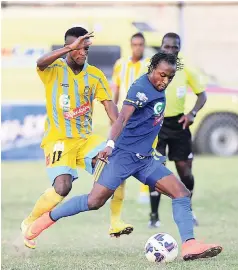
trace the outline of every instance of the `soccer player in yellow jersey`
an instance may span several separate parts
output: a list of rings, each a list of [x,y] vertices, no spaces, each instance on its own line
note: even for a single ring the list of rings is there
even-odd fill
[[[150,58],[144,57],[145,43],[145,39],[142,33],[135,33],[131,38],[131,47],[132,53],[131,57],[127,58],[121,58],[117,60],[114,66],[112,78],[113,88],[114,93],[113,98],[114,102],[121,107],[123,101],[126,97],[128,91],[133,82],[141,76],[148,68],[150,62]],[[120,224],[120,217],[119,213],[121,213],[122,203],[124,198],[125,190],[125,181],[116,191],[113,196],[113,200],[111,200],[111,224],[118,223]],[[112,227],[110,231],[111,236],[113,236],[114,232]],[[149,188],[143,184],[143,187],[147,187],[146,190]]]
[[[143,74],[147,71],[147,67],[149,66],[150,58],[144,57],[145,43],[145,39],[142,33],[135,33],[131,38],[131,44],[132,56],[128,58],[121,58],[117,60],[114,66],[112,78],[114,94],[113,101],[114,99],[115,104],[119,104],[121,107],[121,103],[125,98],[129,89],[133,82],[139,78]]]
[[[112,99],[111,91],[106,78],[102,71],[86,62],[89,47],[91,43],[89,38],[93,37],[92,33],[88,33],[84,28],[78,27],[74,27],[65,32],[65,46],[59,49],[42,56],[37,62],[37,71],[40,78],[44,84],[46,92],[46,102],[47,118],[45,124],[45,132],[41,146],[44,150],[47,170],[52,186],[41,195],[29,216],[22,222],[21,227],[23,235],[29,225],[46,212],[51,210],[65,198],[71,190],[73,181],[78,178],[77,167],[81,167],[91,174],[93,173],[98,154],[105,146],[105,140],[99,136],[92,133],[92,124],[93,102],[95,98],[103,104],[110,119],[113,123],[117,119],[118,115],[118,110]],[[120,227],[113,227],[119,237],[122,234],[128,234],[134,229],[128,224],[121,222]],[[36,241],[30,241],[24,238],[25,245],[31,248],[36,248]],[[61,57],[66,54],[66,59]],[[119,217],[121,213],[116,213]]]
[[[168,145],[168,154],[169,160],[174,161],[175,163],[178,174],[181,180],[192,194],[194,187],[194,177],[192,173],[192,166],[193,156],[191,135],[189,127],[193,123],[197,113],[204,105],[206,101],[205,85],[201,82],[201,78],[198,73],[185,64],[183,70],[177,72],[174,78],[166,90],[166,105],[164,122],[158,137],[157,151],[159,151],[162,155],[166,155],[166,149]],[[162,51],[178,55],[180,51],[181,45],[180,37],[175,33],[167,33],[163,38],[161,48]],[[160,225],[158,211],[161,194],[150,188],[151,211],[149,225],[149,227],[157,227]],[[194,106],[188,114],[184,114],[184,110],[185,100],[188,88],[190,88],[197,96],[197,100]],[[199,225],[194,214],[193,214],[194,225]]]

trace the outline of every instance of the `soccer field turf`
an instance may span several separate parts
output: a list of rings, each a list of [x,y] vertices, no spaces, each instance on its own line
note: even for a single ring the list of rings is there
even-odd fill
[[[171,205],[170,199],[163,197],[161,208],[161,219],[163,224],[160,229],[154,230],[147,228],[149,213],[149,206],[138,204],[139,184],[133,179],[127,180],[127,190],[123,213],[123,217],[126,222],[132,223],[136,228],[130,236],[124,236],[119,239],[110,239],[108,235],[109,219],[109,204],[98,211],[80,214],[60,221],[54,226],[43,233],[39,239],[37,249],[32,251],[21,246],[18,252],[12,247],[13,242],[19,242],[19,229],[21,221],[31,209],[36,199],[49,186],[43,162],[2,163],[2,269],[14,270],[61,269],[103,269],[126,269],[130,270],[139,269],[192,269],[200,270],[205,269],[238,269],[238,214],[237,209],[238,201],[237,197],[238,185],[238,158],[225,158],[197,157],[194,163],[194,173],[196,177],[194,200],[194,209],[201,225],[195,231],[198,239],[221,244],[225,249],[219,256],[211,259],[185,262],[179,257],[173,262],[165,266],[149,263],[143,253],[144,244],[150,236],[158,232],[166,232],[175,237],[181,248],[178,232],[172,218]],[[92,177],[80,170],[80,179],[74,183],[71,196],[88,192],[92,185]],[[173,164],[169,163],[169,167],[174,169]]]

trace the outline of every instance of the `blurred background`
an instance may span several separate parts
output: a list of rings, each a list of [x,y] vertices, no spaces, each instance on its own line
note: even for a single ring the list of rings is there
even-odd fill
[[[146,56],[152,56],[160,46],[162,36],[167,32],[177,32],[182,38],[182,48],[183,56],[199,70],[207,82],[208,102],[198,115],[192,128],[194,144],[194,148],[197,153],[225,156],[236,155],[238,151],[238,66],[235,60],[238,56],[237,48],[238,44],[238,13],[237,2],[154,2],[146,1],[135,4],[129,1],[113,3],[103,2],[83,2],[50,2],[30,1],[26,2],[2,1],[2,136],[2,159],[12,159],[41,158],[43,153],[38,146],[42,136],[44,117],[44,89],[35,71],[35,62],[40,55],[63,45],[63,38],[66,30],[75,25],[80,25],[95,32],[95,37],[89,53],[88,62],[102,69],[110,81],[114,63],[118,58],[130,56],[130,37],[137,32],[142,32],[145,36],[147,45]],[[95,131],[106,135],[104,126],[108,124],[103,116],[104,112],[97,103],[95,109],[100,111],[94,118]],[[190,93],[187,98],[187,108],[191,109],[195,97]]]
[[[215,265],[214,259],[201,265],[190,263],[188,269],[237,269],[238,238],[237,232],[238,146],[238,2],[162,2],[148,1],[129,2],[50,1],[38,2],[2,1],[1,14],[2,45],[1,52],[2,97],[1,112],[2,198],[2,269],[118,269],[148,269],[142,250],[146,241],[154,232],[147,228],[150,210],[148,204],[138,204],[139,184],[133,180],[128,181],[125,205],[123,212],[124,219],[136,227],[132,237],[126,237],[116,241],[108,240],[109,212],[108,206],[95,213],[68,219],[49,232],[44,233],[40,242],[41,247],[29,261],[21,254],[16,258],[10,250],[14,236],[18,234],[21,221],[28,214],[37,198],[49,185],[46,174],[43,153],[39,146],[42,138],[45,117],[44,88],[36,73],[36,59],[43,54],[63,45],[65,31],[72,26],[83,26],[96,34],[89,52],[88,62],[102,69],[110,82],[114,63],[119,57],[130,57],[130,38],[135,33],[142,32],[147,40],[146,56],[152,56],[159,49],[163,35],[168,32],[176,32],[182,37],[182,55],[201,73],[201,78],[207,82],[206,88],[208,100],[204,108],[200,111],[191,127],[193,138],[193,144],[196,155],[194,163],[195,189],[193,206],[200,223],[196,232],[198,236],[209,241],[222,244],[227,252],[219,257]],[[163,198],[161,209],[161,230],[170,233],[179,241],[178,232],[172,220],[170,199]],[[106,137],[108,133],[109,124],[102,105],[95,102],[94,131]],[[75,184],[70,196],[88,192],[92,185],[92,177],[80,170],[80,180]],[[186,101],[187,112],[194,104],[196,96],[189,90]],[[169,168],[175,172],[174,163],[168,162]],[[168,269],[181,269],[176,263]],[[151,264],[150,269],[156,269]]]

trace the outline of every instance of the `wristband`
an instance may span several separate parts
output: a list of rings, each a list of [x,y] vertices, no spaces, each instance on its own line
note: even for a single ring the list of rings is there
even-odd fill
[[[192,112],[191,110],[191,114],[195,117],[196,117],[197,113],[194,109]]]
[[[108,140],[106,146],[108,146],[112,148],[113,150],[115,147],[115,142],[112,140]]]

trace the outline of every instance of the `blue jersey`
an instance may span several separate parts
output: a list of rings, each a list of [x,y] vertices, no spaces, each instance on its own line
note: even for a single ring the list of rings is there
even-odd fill
[[[132,84],[129,90],[126,98],[123,104],[127,105],[131,105],[135,107],[135,111],[134,112],[128,121],[121,134],[118,138],[115,145],[118,148],[143,155],[147,156],[151,154],[153,150],[152,145],[161,128],[163,122],[165,105],[166,100],[164,91],[158,91],[151,83],[148,78],[147,74],[142,76]]]

